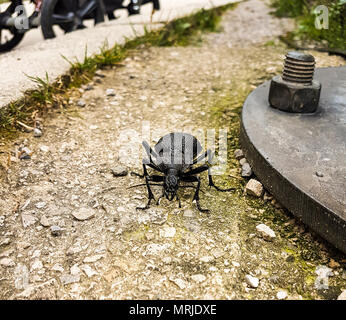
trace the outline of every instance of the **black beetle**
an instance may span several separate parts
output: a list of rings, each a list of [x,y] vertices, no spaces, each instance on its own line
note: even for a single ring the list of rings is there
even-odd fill
[[[177,192],[179,188],[196,188],[193,200],[196,201],[198,210],[202,212],[208,212],[208,209],[201,209],[199,201],[199,194],[201,182],[198,174],[208,170],[209,182],[209,186],[216,188],[219,191],[231,191],[235,188],[225,189],[220,189],[214,184],[210,170],[210,165],[212,161],[212,153],[210,149],[201,154],[202,150],[201,144],[195,137],[190,134],[185,133],[173,132],[162,137],[158,142],[153,150],[145,140],[142,144],[149,158],[143,160],[143,175],[132,173],[145,179],[148,192],[148,202],[146,206],[136,208],[144,210],[149,208],[151,201],[155,199],[150,186],[155,185],[163,186],[163,192],[157,202],[164,196],[171,202],[175,196],[179,203],[179,207],[182,207]],[[148,175],[147,166],[159,172],[165,175]],[[208,164],[204,164],[198,167],[192,167],[208,157]],[[197,185],[179,185],[180,182],[188,182],[197,183]],[[149,182],[163,182],[163,184],[153,184]]]

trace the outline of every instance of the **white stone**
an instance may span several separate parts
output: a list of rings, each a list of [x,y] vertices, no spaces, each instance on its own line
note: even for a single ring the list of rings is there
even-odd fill
[[[207,263],[211,262],[214,258],[211,256],[204,256],[200,258],[200,261],[206,263]]]
[[[191,278],[193,281],[200,283],[205,281],[206,280],[206,276],[205,276],[201,274],[195,274],[197,275],[192,275]]]
[[[266,240],[273,240],[276,236],[274,231],[266,225],[264,224],[260,224],[256,226],[256,231],[257,229],[258,234]]]
[[[80,269],[84,271],[88,278],[92,277],[93,276],[99,274],[96,271],[92,269],[89,265],[85,264],[83,265],[79,268],[82,268]]]
[[[184,290],[186,288],[186,284],[184,280],[178,278],[176,279],[169,279],[174,283],[182,290]]]
[[[49,227],[50,225],[50,223],[48,219],[45,215],[43,215],[40,220],[40,224],[45,227]]]
[[[277,294],[277,299],[282,300],[286,299],[287,297],[287,292],[285,291],[279,291]]]
[[[223,256],[225,253],[223,250],[216,248],[211,251],[211,252],[216,259],[217,259]]]
[[[184,217],[191,218],[195,217],[196,215],[194,211],[190,209],[186,209],[183,214]]]
[[[34,137],[41,137],[42,135],[42,131],[40,129],[36,128],[34,130]]]
[[[240,149],[236,149],[234,153],[235,158],[238,160],[242,159],[243,157],[244,159],[244,154],[242,150]]]
[[[61,264],[55,264],[52,268],[53,272],[54,271],[64,272],[64,269]]]
[[[77,101],[77,105],[78,107],[82,107],[82,108],[86,106],[86,104],[85,100],[81,99]]]
[[[159,233],[161,237],[170,238],[174,237],[176,233],[176,229],[173,227],[165,227],[162,229],[160,229]]]
[[[20,290],[28,288],[29,284],[29,271],[26,265],[18,264],[14,271],[15,277],[15,279],[14,284],[16,289]]]
[[[337,300],[346,300],[346,290],[342,290],[344,291],[338,296]]]
[[[86,208],[80,208],[79,210],[75,211],[72,212],[73,217],[80,221],[87,220],[95,216],[95,211],[93,209],[85,207]]]
[[[170,246],[170,244],[160,244],[152,243],[147,246],[146,249],[148,253],[154,255],[159,253],[169,248]]]
[[[58,226],[54,225],[50,227],[51,234],[54,236],[60,236],[62,233],[62,228]]]
[[[80,267],[79,269],[78,264],[73,265],[70,269],[71,276],[72,275],[79,275],[81,272]]]
[[[0,256],[1,258],[6,257],[10,257],[10,254],[11,256],[14,252],[14,249],[9,249],[7,250],[6,250],[0,253]]]
[[[109,96],[115,96],[115,90],[110,88],[106,90],[106,95]]]
[[[259,284],[259,279],[250,275],[246,275],[245,278],[246,283],[253,288],[257,288]]]
[[[254,179],[250,179],[250,180],[247,184],[245,188],[245,190],[246,194],[258,197],[261,197],[262,194],[264,189],[263,190],[263,185],[258,181]]]
[[[46,206],[46,202],[40,202],[36,203],[35,207],[36,205],[36,208],[41,209],[45,207]]]
[[[22,214],[22,223],[24,228],[28,228],[27,227],[32,225],[36,223],[37,219],[36,217],[30,214]]]
[[[32,257],[33,258],[39,258],[41,255],[41,250],[37,249],[38,250],[34,250]]]
[[[166,264],[170,264],[172,262],[172,258],[170,257],[164,257],[162,260],[162,262]]]
[[[105,256],[101,255],[95,255],[93,256],[87,257],[82,261],[85,263],[92,263],[97,261],[103,258]]]
[[[65,285],[78,282],[80,281],[80,275],[76,275],[64,274],[66,275],[62,275],[60,278],[62,284]]]
[[[4,267],[11,267],[15,266],[15,264],[13,260],[9,258],[4,258],[0,260],[0,265]]]
[[[43,268],[43,265],[41,261],[37,259],[36,259],[31,266],[31,271],[35,270],[39,270]]]
[[[46,152],[45,153],[49,151],[49,147],[44,145],[42,145],[41,147],[40,145],[40,149],[42,152]]]

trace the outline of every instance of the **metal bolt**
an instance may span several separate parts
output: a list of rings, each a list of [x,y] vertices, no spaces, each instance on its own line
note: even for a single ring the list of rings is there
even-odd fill
[[[269,94],[269,102],[272,107],[283,111],[299,113],[311,113],[316,111],[318,106],[321,89],[321,84],[317,81],[313,79],[315,67],[315,58],[311,55],[298,52],[289,52],[286,56],[283,73],[282,76],[275,76],[271,82]]]

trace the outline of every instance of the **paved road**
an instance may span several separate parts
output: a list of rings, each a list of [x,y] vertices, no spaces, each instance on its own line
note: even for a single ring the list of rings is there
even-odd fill
[[[134,37],[134,29],[138,35],[143,34],[143,26],[150,23],[151,10],[152,4],[143,6],[141,15],[137,16],[127,17],[126,10],[119,10],[120,18],[115,21],[107,22],[101,24],[94,28],[89,28],[65,35],[61,35],[54,39],[44,41],[40,29],[36,30],[32,30],[26,34],[24,41],[15,49],[8,53],[0,55],[0,68],[2,76],[0,79],[0,109],[12,101],[20,98],[25,90],[33,88],[34,84],[26,75],[34,76],[45,77],[46,71],[51,81],[68,70],[69,64],[61,56],[65,56],[68,60],[83,59],[87,46],[88,54],[96,53],[106,42],[111,46],[117,43],[122,43],[125,37]],[[238,2],[238,0],[177,0],[173,1],[169,0],[161,0],[162,4],[162,9],[154,15],[151,27],[156,28],[160,26],[160,22],[165,22],[170,20],[190,13],[201,8],[209,8],[212,6],[218,6],[233,2]]]

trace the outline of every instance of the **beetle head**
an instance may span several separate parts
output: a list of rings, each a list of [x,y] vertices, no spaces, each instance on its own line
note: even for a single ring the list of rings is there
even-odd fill
[[[165,179],[164,186],[164,191],[166,198],[170,201],[172,201],[176,195],[177,194],[178,186],[178,178],[173,174],[168,174]]]

